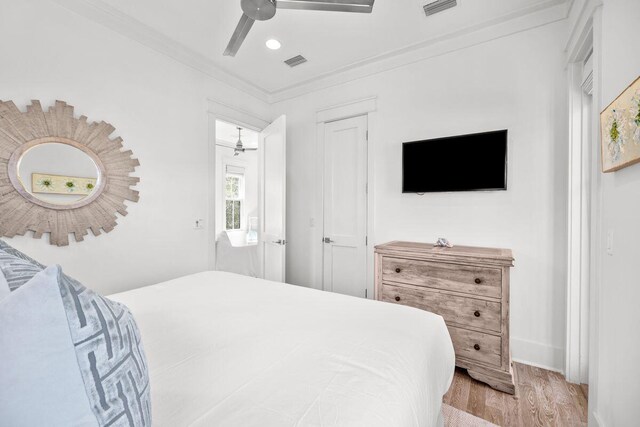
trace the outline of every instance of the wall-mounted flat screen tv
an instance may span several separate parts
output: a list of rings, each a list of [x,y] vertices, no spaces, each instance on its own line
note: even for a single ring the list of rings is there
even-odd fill
[[[480,191],[507,190],[507,129],[489,132],[402,143],[403,170],[402,171],[403,193],[451,192],[462,191]]]

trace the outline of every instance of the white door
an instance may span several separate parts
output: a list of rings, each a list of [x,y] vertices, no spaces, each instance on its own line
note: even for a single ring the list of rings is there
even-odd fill
[[[362,116],[326,123],[324,130],[324,182],[323,225],[324,229],[323,248],[323,290],[355,296],[365,297],[366,282],[367,178],[367,116]]]
[[[259,251],[260,269],[262,277],[268,280],[285,282],[286,239],[285,235],[286,227],[286,201],[286,116],[281,116],[263,130],[259,136],[260,158],[260,228]]]

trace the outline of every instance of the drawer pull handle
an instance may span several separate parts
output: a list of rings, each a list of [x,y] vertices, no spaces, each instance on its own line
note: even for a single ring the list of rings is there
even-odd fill
[[[474,314],[475,317],[480,317],[480,313],[479,311],[475,311]]]
[[[477,352],[478,351],[480,350],[480,346],[478,344],[474,344],[474,348]]]
[[[475,278],[475,283],[477,284],[481,284],[482,282],[483,281],[479,278]]]
[[[400,301],[401,300],[400,296],[396,296],[395,299],[395,301]]]
[[[396,268],[395,271],[396,273],[400,273],[401,272],[401,268]]]

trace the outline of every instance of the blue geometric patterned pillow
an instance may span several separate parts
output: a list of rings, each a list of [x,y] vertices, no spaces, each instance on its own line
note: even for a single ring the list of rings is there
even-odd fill
[[[151,426],[151,406],[148,368],[139,332],[133,316],[126,306],[103,297],[85,287],[77,281],[66,276],[59,269],[58,280],[61,294],[80,370],[91,406],[100,426]]]
[[[39,267],[42,271],[47,267],[30,257],[16,249],[12,247],[2,240],[0,238],[0,250],[5,252],[16,257],[24,260]]]
[[[0,344],[0,425],[81,425],[151,427],[151,409],[148,367],[139,331],[132,315],[126,306],[103,297],[63,274],[59,266],[51,266],[36,274],[32,279],[0,301]],[[95,420],[87,424],[87,419]]]
[[[151,426],[150,394],[148,370],[139,331],[131,313],[124,305],[105,298],[83,286],[80,282],[64,274],[60,267],[56,267],[58,285],[76,355],[81,374],[91,406],[100,426]],[[46,267],[0,240],[0,269],[11,292],[27,283]]]
[[[14,291],[18,288],[26,283],[34,277],[34,276],[45,268],[40,264],[35,264],[21,257],[15,256],[15,255],[4,250],[0,249],[0,269],[4,275],[10,290]]]
[[[5,297],[9,295],[10,294],[10,290],[8,286],[8,285],[1,268],[0,271],[0,301]]]
[[[5,242],[0,239],[0,269],[3,273],[11,291],[14,291],[34,277],[38,273],[46,268],[46,266],[14,248],[10,246]],[[77,281],[68,276],[64,275],[64,280]]]

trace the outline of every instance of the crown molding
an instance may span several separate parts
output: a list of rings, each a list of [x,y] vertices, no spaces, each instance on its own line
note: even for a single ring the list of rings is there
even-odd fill
[[[55,3],[77,14],[141,44],[155,51],[165,55],[210,77],[234,88],[246,93],[268,103],[268,92],[248,81],[238,77],[218,67],[210,59],[130,16],[109,5],[101,0],[51,0]]]
[[[207,98],[207,112],[216,119],[239,125],[252,130],[260,132],[272,122],[266,118],[258,116],[250,112],[211,98]]]
[[[364,60],[280,90],[270,92],[268,102],[272,104],[313,92],[353,81],[455,51],[563,20],[567,18],[568,4],[565,0],[551,0],[511,13],[453,32],[397,50]]]
[[[415,44],[354,63],[296,84],[270,92],[217,66],[214,62],[197,52],[100,0],[51,0],[56,4],[173,59],[227,85],[246,93],[264,102],[271,104],[293,98],[315,91],[350,82],[358,79],[387,71],[430,58],[483,43],[565,19],[575,0],[548,0],[526,8]]]
[[[569,25],[570,25],[567,38],[565,42],[565,52],[567,52],[567,63],[575,62],[580,53],[579,50],[585,43],[590,34],[591,23],[593,15],[598,8],[602,6],[602,0],[572,0],[568,11]]]

